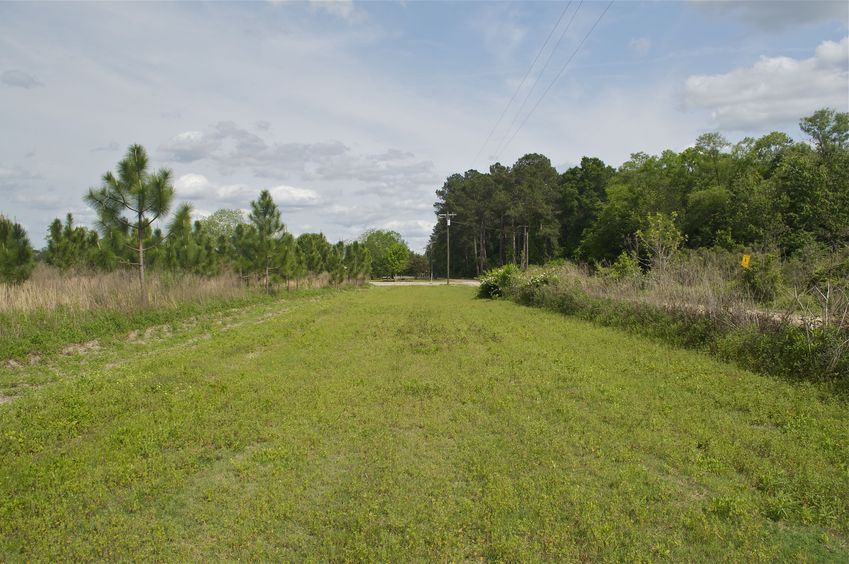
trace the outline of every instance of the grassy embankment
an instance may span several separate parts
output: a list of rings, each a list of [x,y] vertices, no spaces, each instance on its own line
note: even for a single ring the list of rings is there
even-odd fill
[[[753,374],[700,354],[563,316],[502,301],[473,300],[473,288],[409,287],[321,294],[283,303],[253,305],[223,318],[135,342],[117,341],[109,348],[54,359],[55,383],[29,392],[0,410],[0,559],[61,560],[116,558],[180,560],[241,559],[401,559],[616,560],[667,558],[678,560],[846,560],[849,556],[849,419],[846,404],[816,384],[787,382]],[[36,367],[2,371],[22,379]]]
[[[756,300],[741,283],[741,269],[728,262],[708,264],[701,261],[709,255],[676,261],[667,270],[644,273],[633,262],[633,270],[625,271],[609,268],[593,273],[582,267],[567,263],[533,266],[524,273],[512,265],[492,270],[482,277],[481,296],[509,298],[519,303],[545,308],[585,320],[654,338],[670,344],[706,352],[746,369],[792,380],[804,380],[828,384],[834,392],[849,397],[849,288],[844,281],[827,282],[794,291],[794,299],[788,299],[786,287],[783,302]]]
[[[284,285],[276,285],[272,297],[256,285],[248,286],[236,274],[223,274],[213,278],[153,271],[148,274],[149,306],[140,307],[137,275],[131,271],[89,274],[62,273],[54,268],[39,266],[30,280],[18,285],[0,284],[0,365],[36,364],[43,356],[69,349],[99,347],[115,339],[125,339],[130,332],[143,332],[151,327],[185,321],[197,316],[218,313],[256,303],[270,302],[290,294]],[[327,285],[326,275],[291,283],[291,289],[315,289]]]

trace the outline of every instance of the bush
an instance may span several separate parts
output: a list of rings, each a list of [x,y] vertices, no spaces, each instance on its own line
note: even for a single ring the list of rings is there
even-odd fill
[[[532,267],[527,271],[518,275],[514,278],[512,290],[513,294],[520,303],[524,303],[532,305],[544,305],[545,300],[544,295],[548,292],[544,291],[550,286],[555,285],[559,282],[559,278],[555,271],[547,267]]]
[[[599,267],[598,271],[601,276],[616,281],[636,279],[642,275],[642,271],[636,258],[624,250],[612,265]]]
[[[756,301],[765,304],[773,302],[777,296],[782,286],[782,275],[778,259],[774,254],[752,255],[750,266],[742,271],[742,285],[746,293]]]
[[[520,272],[519,268],[513,264],[508,264],[501,267],[489,270],[480,277],[480,286],[478,292],[478,297],[492,299],[507,296],[514,281]]]

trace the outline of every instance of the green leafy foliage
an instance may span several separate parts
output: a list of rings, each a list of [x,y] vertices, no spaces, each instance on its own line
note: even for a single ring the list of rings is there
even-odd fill
[[[359,239],[360,244],[368,251],[371,258],[371,272],[374,277],[394,277],[406,268],[410,252],[409,248],[399,233],[389,230],[371,229],[362,234]]]
[[[488,298],[492,299],[502,297],[509,295],[510,290],[520,272],[519,268],[513,263],[489,270],[480,277],[480,285],[478,291],[478,296],[482,298]]]
[[[849,244],[849,114],[826,108],[800,120],[800,127],[813,143],[796,142],[783,132],[772,132],[756,139],[746,137],[734,145],[717,133],[701,134],[691,148],[654,155],[638,152],[616,170],[595,158],[586,157],[559,175],[544,155],[526,154],[510,167],[495,162],[486,173],[474,170],[449,176],[437,192],[436,211],[456,213],[450,237],[453,275],[473,277],[502,264],[542,264],[559,256],[588,263],[614,263],[624,250],[665,269],[675,248],[752,248],[768,250],[784,258],[795,256],[812,244],[822,244],[834,251]],[[427,249],[437,275],[444,275],[447,235],[445,222],[436,222]],[[658,218],[666,218],[664,230],[659,231]],[[646,235],[653,241],[644,249]],[[677,234],[668,231],[673,222]]]
[[[778,258],[773,254],[758,253],[751,255],[750,267],[742,270],[741,277],[744,290],[759,303],[769,304],[775,300],[782,286],[782,274]]]
[[[643,274],[637,259],[630,253],[623,251],[616,260],[609,266],[598,266],[598,273],[599,275],[615,281],[636,280],[640,278]]]

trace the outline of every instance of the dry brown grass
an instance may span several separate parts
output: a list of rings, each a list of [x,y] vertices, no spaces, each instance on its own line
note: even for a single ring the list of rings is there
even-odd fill
[[[770,321],[788,322],[809,327],[826,327],[849,331],[849,292],[845,287],[828,284],[821,287],[815,286],[802,290],[792,290],[792,297],[770,307],[758,303],[741,288],[739,282],[739,267],[733,263],[710,254],[681,255],[664,270],[653,270],[642,276],[632,276],[619,279],[592,274],[587,267],[566,264],[559,268],[557,273],[560,283],[579,288],[592,297],[647,304],[666,309],[695,311],[736,325],[740,325]]]
[[[109,273],[85,273],[63,272],[47,265],[39,264],[30,279],[21,284],[11,285],[0,283],[0,314],[39,311],[47,311],[63,308],[84,311],[101,309],[130,310],[140,308],[138,272],[130,270],[121,270]],[[214,277],[207,277],[191,274],[148,271],[146,277],[149,307],[167,307],[187,303],[203,303],[213,300],[241,298],[264,290],[261,279],[241,277],[234,273],[226,272]],[[330,276],[326,272],[288,281],[288,288],[292,290],[325,288],[330,285]],[[287,291],[287,282],[281,281],[273,285],[274,291]]]
[[[139,286],[137,274],[132,271],[119,271],[108,273],[64,273],[50,266],[39,265],[29,280],[19,285],[0,284],[0,313],[26,312],[40,310],[53,310],[61,307],[78,310],[112,309],[125,310],[139,307]],[[177,275],[150,271],[147,277],[148,294],[150,306],[167,306],[190,302],[202,302],[212,299],[225,299],[245,296],[250,290],[235,274],[223,274],[213,278],[209,278],[188,274]]]

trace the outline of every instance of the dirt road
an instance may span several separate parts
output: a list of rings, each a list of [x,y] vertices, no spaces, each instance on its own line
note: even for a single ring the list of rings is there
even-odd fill
[[[418,280],[388,281],[371,281],[370,284],[377,286],[428,286],[445,285],[446,281],[444,279],[431,281],[427,280]],[[451,279],[450,284],[453,285],[479,286],[480,282],[478,280],[468,279]]]

